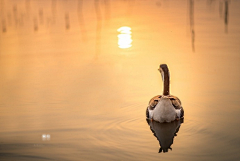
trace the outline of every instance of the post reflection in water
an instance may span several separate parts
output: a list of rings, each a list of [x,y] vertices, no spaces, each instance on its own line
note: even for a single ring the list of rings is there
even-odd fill
[[[223,15],[225,15],[224,19],[225,25],[225,32],[228,33],[228,1],[226,0],[225,3],[225,14]]]
[[[220,18],[223,18],[224,19],[225,29],[225,33],[228,33],[228,29],[229,17],[229,0],[225,0],[224,2],[220,1],[219,4],[219,12]]]
[[[180,129],[181,123],[183,123],[184,120],[183,119],[174,121],[169,123],[160,123],[155,121],[151,121],[148,119],[147,118],[147,122],[150,127],[150,129],[155,137],[156,137],[159,142],[160,148],[158,153],[165,152],[163,153],[168,152],[169,149],[172,150],[171,146],[173,143],[174,137],[176,136]]]
[[[117,31],[121,34],[118,35],[118,44],[119,48],[126,49],[126,48],[130,48],[132,45],[132,39],[131,32],[132,34],[131,29],[131,28],[126,26],[122,26],[124,27],[120,27]]]
[[[192,51],[195,52],[195,44],[194,46],[195,42],[195,37],[194,22],[194,0],[189,0],[189,9],[190,23],[190,30],[191,34],[192,46]]]
[[[99,0],[95,0],[94,2],[96,15],[97,19],[96,30],[96,58],[98,58],[99,53],[100,55],[101,49],[101,39],[102,23],[102,17],[99,2],[100,4]]]
[[[69,30],[70,28],[70,24],[69,13],[65,13],[65,24],[66,30]]]
[[[78,12],[78,17],[80,28],[81,29],[82,39],[84,42],[87,41],[86,32],[85,24],[84,20],[83,11],[83,0],[79,0],[78,3],[78,10],[77,8]]]

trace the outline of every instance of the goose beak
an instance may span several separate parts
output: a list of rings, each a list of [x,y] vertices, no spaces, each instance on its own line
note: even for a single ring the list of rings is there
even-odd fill
[[[161,74],[162,70],[160,67],[158,70]]]

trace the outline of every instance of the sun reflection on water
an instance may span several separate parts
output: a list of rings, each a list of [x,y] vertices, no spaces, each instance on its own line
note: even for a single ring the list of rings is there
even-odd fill
[[[119,32],[118,37],[118,47],[124,49],[129,48],[133,45],[131,44],[132,42],[132,37],[131,32],[132,34],[131,29],[132,28],[125,26],[121,27],[117,30]]]

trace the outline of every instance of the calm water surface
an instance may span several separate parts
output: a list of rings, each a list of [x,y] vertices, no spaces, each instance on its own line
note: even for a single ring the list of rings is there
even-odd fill
[[[75,0],[68,1],[56,0],[49,1],[24,0],[0,0],[0,7],[0,114],[0,160],[155,160],[240,160],[240,131],[239,127],[240,99],[240,1],[236,0],[227,1],[193,0]],[[181,99],[185,112],[185,119],[167,124],[145,121],[145,111],[149,100],[154,96],[162,93],[162,83],[160,74],[157,69],[161,62],[169,65],[171,77],[171,93]]]

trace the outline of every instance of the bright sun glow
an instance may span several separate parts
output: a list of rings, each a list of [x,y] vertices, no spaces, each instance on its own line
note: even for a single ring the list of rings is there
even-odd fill
[[[122,27],[120,27],[117,31],[119,32],[118,37],[118,44],[119,48],[126,49],[126,48],[130,48],[132,46],[131,42],[132,44],[131,28],[126,26]]]

